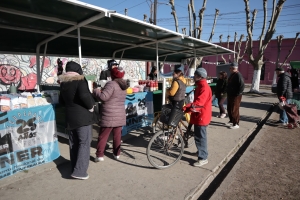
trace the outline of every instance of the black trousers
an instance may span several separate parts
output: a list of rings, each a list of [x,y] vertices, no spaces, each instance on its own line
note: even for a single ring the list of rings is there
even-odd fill
[[[69,134],[69,135],[70,157],[72,169],[72,175],[79,177],[86,177],[87,175],[87,170],[89,165],[90,155],[90,146],[92,135],[92,125],[87,125],[89,126],[83,126],[76,129],[71,130]]]

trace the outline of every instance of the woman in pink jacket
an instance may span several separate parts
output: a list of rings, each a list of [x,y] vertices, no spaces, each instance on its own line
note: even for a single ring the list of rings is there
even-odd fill
[[[211,89],[206,80],[207,74],[206,70],[203,68],[197,68],[194,75],[194,79],[196,87],[194,94],[194,99],[193,103],[187,104],[184,108],[185,112],[187,112],[191,114],[190,124],[194,124],[194,133],[195,143],[197,147],[198,151],[198,161],[194,163],[194,167],[195,166],[199,167],[208,163],[207,156],[208,158],[207,143],[207,133],[206,129],[209,124],[211,120],[212,112],[212,93]]]

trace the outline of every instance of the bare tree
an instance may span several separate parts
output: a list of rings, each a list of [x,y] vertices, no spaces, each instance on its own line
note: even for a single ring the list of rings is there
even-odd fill
[[[192,31],[192,27],[191,18],[192,17],[191,14],[192,16],[191,11],[191,6],[192,5],[188,4],[188,8],[189,20],[189,28],[190,32],[189,30],[189,36],[193,37]]]
[[[266,32],[267,14],[267,0],[263,0],[263,4],[264,18],[263,27],[261,32],[259,44],[258,51],[257,55],[253,56],[253,29],[257,11],[255,9],[252,13],[252,22],[250,19],[250,11],[249,0],[244,0],[245,5],[246,17],[246,22],[247,32],[249,39],[249,44],[247,48],[247,53],[249,57],[249,61],[253,67],[254,71],[251,88],[250,87],[250,92],[254,92],[258,93],[259,91],[260,77],[261,73],[261,69],[263,65],[263,56],[268,44],[272,38],[274,34],[277,21],[282,9],[283,5],[284,4],[286,0],[279,0],[276,6],[276,0],[273,0],[273,6],[271,18],[269,22],[269,26]]]
[[[279,62],[281,50],[281,46],[283,38],[283,35],[279,35],[278,37],[277,35],[277,54],[276,67],[280,67],[278,66],[279,64]]]
[[[196,33],[197,35],[196,28],[196,17],[194,4],[194,0],[190,0],[191,9],[193,18],[193,23],[194,21],[193,28],[193,37],[197,38]]]
[[[293,46],[289,52],[289,53],[286,57],[284,61],[281,66],[282,67],[285,63],[289,57],[292,53],[297,43],[298,37],[300,33],[299,31],[297,34],[296,32],[296,37],[295,37]]]
[[[221,47],[223,43],[222,40],[223,35],[221,34],[219,37],[220,43],[220,45]],[[226,63],[226,59],[224,57],[222,53],[221,57],[224,63]]]
[[[212,38],[214,34],[214,30],[216,25],[217,18],[219,14],[219,10],[217,9],[215,9],[215,14],[214,21],[211,33],[210,37],[208,41],[209,42],[211,42]]]
[[[180,32],[178,30],[178,21],[176,13],[174,0],[170,0],[169,2],[171,6],[172,11],[171,14],[173,15],[175,22],[175,24],[176,32]]]
[[[203,27],[203,18],[204,12],[206,8],[206,4],[207,0],[203,0],[203,4],[201,9],[199,11],[199,30],[198,39],[202,39],[201,38]]]

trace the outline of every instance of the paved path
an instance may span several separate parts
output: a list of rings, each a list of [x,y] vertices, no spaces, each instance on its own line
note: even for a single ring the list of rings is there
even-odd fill
[[[209,163],[201,168],[196,168],[191,165],[196,159],[193,153],[196,152],[195,146],[186,149],[181,161],[174,166],[164,170],[158,170],[153,168],[149,163],[146,156],[146,148],[152,134],[145,132],[141,132],[133,133],[133,137],[124,141],[122,145],[123,151],[121,155],[120,161],[113,160],[111,149],[107,150],[104,162],[98,163],[93,162],[95,148],[95,143],[92,143],[91,152],[91,160],[88,172],[91,177],[85,181],[76,180],[70,178],[70,169],[68,145],[66,140],[60,138],[60,145],[61,157],[54,162],[33,168],[27,171],[21,172],[0,181],[0,192],[1,200],[10,199],[20,199],[24,200],[29,199],[194,199],[198,198],[203,191],[233,154],[248,136],[255,128],[259,120],[265,116],[272,103],[276,102],[276,98],[269,96],[262,97],[254,95],[255,96],[243,96],[240,112],[241,116],[240,129],[232,130],[223,125],[228,122],[228,118],[222,119],[213,117],[211,124],[208,128],[208,139]],[[213,116],[218,115],[218,109],[213,107]]]

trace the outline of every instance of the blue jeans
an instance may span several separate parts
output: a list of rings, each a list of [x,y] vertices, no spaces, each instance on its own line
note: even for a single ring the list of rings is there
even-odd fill
[[[198,159],[201,160],[206,160],[208,156],[207,145],[207,132],[206,130],[207,126],[204,126],[194,125],[194,137],[196,146],[198,150]]]
[[[283,123],[288,123],[288,118],[285,110],[281,110],[281,108],[279,112],[280,116],[280,121]],[[289,104],[291,99],[287,99],[286,102],[287,103]]]

